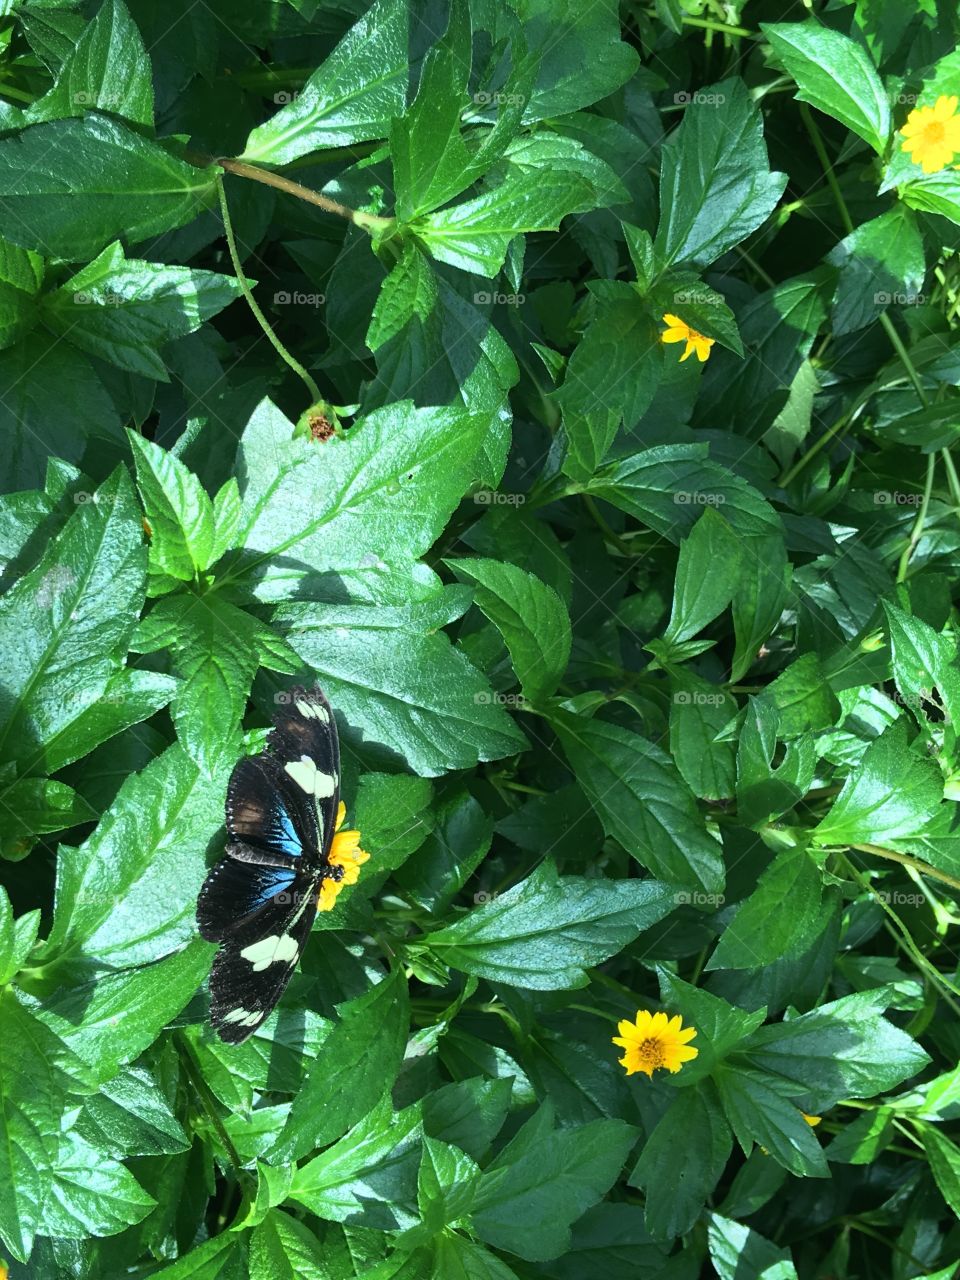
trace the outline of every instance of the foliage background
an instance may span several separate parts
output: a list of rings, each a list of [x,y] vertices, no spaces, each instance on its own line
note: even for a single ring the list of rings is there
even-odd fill
[[[954,5],[863,0],[850,4],[436,0],[168,0],[1,0],[0,16],[0,408],[5,496],[0,501],[0,776],[5,893],[0,902],[0,1232],[12,1276],[496,1280],[953,1274],[960,1248],[960,992],[955,944],[960,863],[956,609],[960,490],[950,451],[957,434],[957,259],[960,177],[952,165],[928,175],[900,150],[907,113],[960,90]],[[194,932],[195,893],[221,846],[225,781],[242,750],[259,750],[275,699],[300,678],[319,680],[339,712],[349,813],[373,859],[315,934],[279,1009],[245,1046],[225,1048],[204,1025],[210,948]],[[618,1019],[661,1006],[696,1027],[699,1056],[674,1076],[626,1078],[610,1041]],[[715,341],[705,364],[659,341],[667,313]]]

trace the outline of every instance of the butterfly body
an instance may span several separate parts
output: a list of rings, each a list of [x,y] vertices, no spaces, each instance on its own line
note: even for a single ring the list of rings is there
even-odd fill
[[[320,690],[297,687],[284,696],[264,753],[239,760],[233,771],[227,790],[226,819],[228,841],[223,858],[210,870],[198,897],[197,918],[201,936],[220,945],[210,974],[211,1022],[223,1040],[238,1044],[252,1034],[278,1003],[310,934],[323,879],[341,880],[345,869],[328,861],[339,807],[340,765],[336,723],[329,704]]]

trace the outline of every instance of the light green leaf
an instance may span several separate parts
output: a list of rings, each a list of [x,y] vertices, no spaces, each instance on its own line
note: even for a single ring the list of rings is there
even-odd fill
[[[706,967],[710,969],[733,968],[758,968],[804,950],[818,930],[822,890],[820,872],[806,848],[798,847],[781,851],[761,875],[756,888],[744,902],[724,931]]]
[[[20,579],[0,601],[0,649],[6,654],[3,701],[0,711],[0,759],[15,759],[34,769],[43,761],[45,746],[66,729],[94,699],[103,695],[120,666],[144,596],[146,554],[135,496],[128,475],[120,469],[87,502],[80,505],[34,569]],[[77,669],[83,669],[82,687],[77,689]]]
[[[844,784],[829,813],[813,831],[819,844],[877,843],[917,834],[934,814],[943,797],[943,778],[936,762],[908,747],[906,724],[899,720],[872,742]]]
[[[124,1166],[84,1140],[74,1128],[62,1136],[57,1161],[51,1172],[50,1184],[43,1206],[39,1227],[43,1234],[70,1239],[84,1239],[90,1236],[110,1236],[143,1219],[157,1202],[141,1188],[133,1176]]]
[[[62,967],[80,962],[114,968],[146,963],[168,954],[194,935],[196,897],[207,870],[206,848],[223,823],[223,806],[227,777],[234,760],[225,760],[217,777],[205,777],[180,747],[174,744],[139,773],[128,777],[95,831],[80,848],[60,850],[54,922],[44,948],[44,964]]]
[[[408,67],[407,40],[408,12],[403,0],[378,0],[350,30],[290,103],[250,134],[242,159],[255,164],[284,165],[318,148],[348,146],[356,142],[387,137],[392,118],[403,113]]]
[[[534,703],[539,703],[552,694],[563,675],[570,655],[571,631],[567,609],[554,590],[532,574],[511,564],[480,558],[462,558],[445,561],[461,580],[476,584],[474,602],[499,630],[507,646],[524,695]]]
[[[82,115],[89,111],[100,111],[125,118],[133,123],[153,127],[154,100],[150,61],[141,36],[123,0],[105,0],[60,69],[53,88],[26,110],[26,117],[30,123]]]
[[[114,241],[96,259],[43,298],[41,310],[46,325],[76,346],[129,372],[168,382],[167,366],[159,351],[167,342],[193,332],[240,295],[239,285],[232,277],[193,268],[164,265],[126,257],[120,244]]]
[[[570,1225],[606,1193],[618,1176],[636,1136],[634,1128],[619,1120],[601,1119],[582,1126],[554,1129],[552,1108],[544,1104],[484,1171],[477,1190],[472,1225],[485,1242],[533,1261],[556,1257],[566,1250],[570,1242]]]
[[[609,835],[655,875],[673,885],[715,894],[723,886],[723,863],[719,844],[709,835],[693,796],[666,753],[639,735],[617,725],[558,712],[552,718],[569,761]]]
[[[427,935],[423,940],[448,965],[492,980],[537,990],[563,989],[585,985],[587,967],[601,963],[667,914],[675,907],[675,895],[664,885],[648,880],[611,881],[584,877],[558,877],[552,865],[544,862],[532,875],[486,904],[479,905],[453,924]]]
[[[213,547],[215,525],[213,505],[198,479],[177,457],[132,431],[127,431],[137,470],[137,479],[150,531],[150,566],[152,571],[186,581],[192,580],[198,572],[208,566]]]
[[[363,1118],[395,1080],[403,1058],[409,1026],[409,1008],[406,981],[400,968],[365,993],[340,1007],[340,1018],[315,1057],[307,1079],[295,1097],[287,1123],[267,1158],[274,1162],[297,1160],[316,1148],[330,1145]]]
[[[705,267],[760,226],[771,213],[786,185],[786,175],[771,172],[763,139],[761,115],[742,80],[728,79],[699,91],[693,104],[686,107],[681,125],[664,145],[661,154],[660,221],[655,241],[655,250],[661,271],[679,262]]]
[[[104,115],[92,115],[80,120],[60,120],[34,125],[15,138],[0,139],[0,178],[7,216],[3,234],[16,243],[72,262],[89,260],[120,235],[130,244],[190,222],[215,196],[214,171],[190,166],[157,144]]]
[[[797,98],[812,105],[841,122],[863,139],[881,156],[886,150],[891,127],[889,96],[868,53],[853,39],[816,21],[802,23],[760,24],[776,56],[798,85]]]

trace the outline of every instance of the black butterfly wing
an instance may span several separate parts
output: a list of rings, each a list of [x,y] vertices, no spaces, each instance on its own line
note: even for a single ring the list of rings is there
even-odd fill
[[[221,943],[211,974],[211,1021],[223,1040],[236,1044],[247,1038],[278,1003],[310,932],[326,855],[333,837],[339,798],[339,751],[334,714],[320,691],[296,688],[286,695],[263,754],[240,760],[233,771],[227,793],[226,823],[230,840],[224,857],[211,869],[198,897],[197,916],[201,936]]]
[[[240,1043],[250,1036],[279,1002],[310,934],[316,909],[318,879],[294,871],[289,889],[281,891],[257,914],[223,941],[215,958],[210,977],[211,1004],[210,1020],[221,1039],[228,1043]]]

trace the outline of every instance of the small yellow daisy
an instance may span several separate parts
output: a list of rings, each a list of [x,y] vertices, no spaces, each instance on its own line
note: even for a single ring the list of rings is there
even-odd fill
[[[900,132],[906,140],[902,143],[901,150],[911,154],[912,161],[922,166],[923,172],[929,174],[940,170],[952,162],[954,155],[960,152],[960,118],[956,114],[958,103],[958,95],[941,95],[934,106],[918,107],[912,110]]]
[[[635,1023],[625,1020],[618,1024],[619,1036],[613,1038],[613,1043],[625,1049],[624,1056],[619,1060],[628,1076],[642,1071],[652,1078],[654,1070],[664,1068],[675,1074],[684,1062],[698,1057],[698,1050],[687,1043],[698,1034],[693,1027],[683,1028],[680,1014],[668,1019],[663,1011],[652,1014],[644,1010],[637,1012]]]
[[[688,326],[684,321],[674,314],[665,313],[661,321],[669,327],[661,335],[661,341],[666,344],[686,341],[686,348],[680,359],[681,363],[695,352],[700,362],[705,362],[708,358],[715,340],[707,337]]]
[[[360,866],[370,859],[370,855],[359,847],[360,832],[356,830],[340,831],[346,815],[346,806],[342,801],[339,806],[334,837],[328,857],[328,861],[332,867],[339,869],[338,876],[325,878],[321,883],[317,907],[318,911],[331,911],[343,887],[354,884],[359,880]]]

